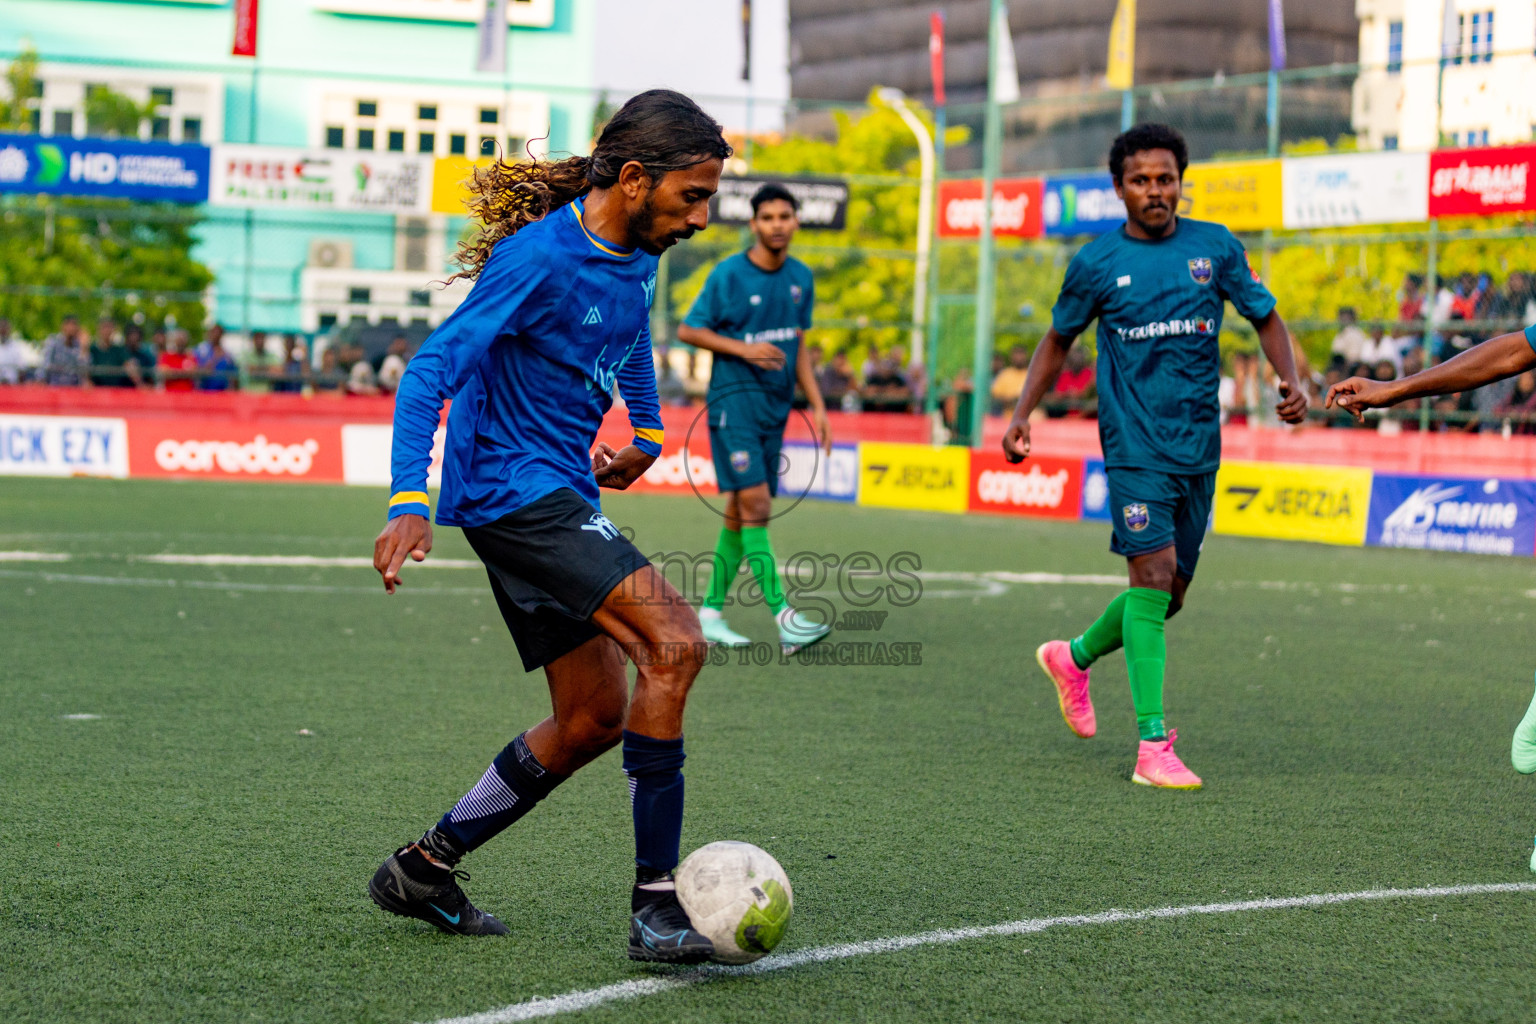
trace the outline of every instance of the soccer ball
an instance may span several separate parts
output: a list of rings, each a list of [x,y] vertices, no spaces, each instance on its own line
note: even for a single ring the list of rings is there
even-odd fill
[[[715,946],[714,961],[731,964],[747,964],[771,952],[781,941],[793,910],[793,894],[787,875],[771,855],[750,843],[722,840],[702,847],[686,857],[675,873],[676,892],[695,929],[709,938]]]

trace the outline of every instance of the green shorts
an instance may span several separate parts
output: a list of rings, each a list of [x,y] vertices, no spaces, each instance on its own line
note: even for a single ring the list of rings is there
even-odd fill
[[[1215,488],[1216,473],[1180,474],[1145,469],[1107,468],[1109,507],[1113,524],[1112,552],[1127,557],[1148,554],[1172,546],[1176,549],[1178,576],[1189,582],[1193,578],[1210,520]]]

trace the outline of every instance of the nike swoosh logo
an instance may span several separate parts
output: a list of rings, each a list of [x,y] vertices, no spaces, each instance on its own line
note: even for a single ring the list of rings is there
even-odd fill
[[[445,911],[433,904],[429,903],[427,904],[440,914],[448,923],[456,925],[460,923],[461,914],[448,915]]]

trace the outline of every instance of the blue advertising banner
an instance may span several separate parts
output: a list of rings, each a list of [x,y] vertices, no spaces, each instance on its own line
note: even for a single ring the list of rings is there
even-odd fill
[[[1115,192],[1112,179],[1108,173],[1097,174],[1047,178],[1042,208],[1045,234],[1054,237],[1104,234],[1119,228],[1126,218],[1124,205]]]
[[[1104,462],[1100,459],[1084,459],[1083,490],[1081,507],[1083,520],[1088,520],[1109,522],[1111,518],[1108,502],[1108,485]]]
[[[853,503],[857,497],[859,477],[859,458],[856,444],[834,443],[830,457],[818,447],[809,442],[784,442],[780,467],[779,499],[795,500],[803,497]]]
[[[1536,481],[1387,475],[1378,473],[1374,476],[1366,538],[1366,545],[1490,554],[1531,556],[1536,548]]]
[[[0,192],[108,197],[196,204],[207,202],[209,192],[210,149],[204,145],[137,142],[133,140],[77,139],[71,137],[0,134]]]

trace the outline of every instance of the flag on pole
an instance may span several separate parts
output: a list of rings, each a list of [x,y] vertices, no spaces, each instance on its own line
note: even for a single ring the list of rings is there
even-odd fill
[[[507,0],[483,0],[484,8],[478,26],[476,71],[502,73],[506,72],[508,21]]]
[[[946,105],[945,74],[944,62],[945,52],[945,14],[941,11],[933,11],[930,17],[929,51],[934,103],[938,106]]]
[[[1443,62],[1453,61],[1457,56],[1460,50],[1461,38],[1461,24],[1455,0],[1445,0],[1443,15],[1442,40],[1442,54]]]
[[[232,55],[252,57],[257,56],[258,0],[234,0],[234,37]]]
[[[742,0],[741,15],[743,38],[743,59],[741,75],[741,80],[749,82],[751,78],[752,13],[751,0]]]
[[[1113,89],[1130,90],[1134,84],[1136,5],[1136,0],[1120,0],[1110,28],[1110,32],[1106,78],[1108,87]]]
[[[995,29],[998,40],[998,49],[996,55],[996,65],[993,69],[995,85],[993,98],[997,103],[1006,105],[1017,102],[1021,99],[1019,76],[1013,39],[1008,23],[1006,4],[999,4],[997,8]]]
[[[1283,0],[1269,0],[1269,34],[1270,70],[1276,72],[1284,70],[1287,64],[1287,53],[1283,6]]]

